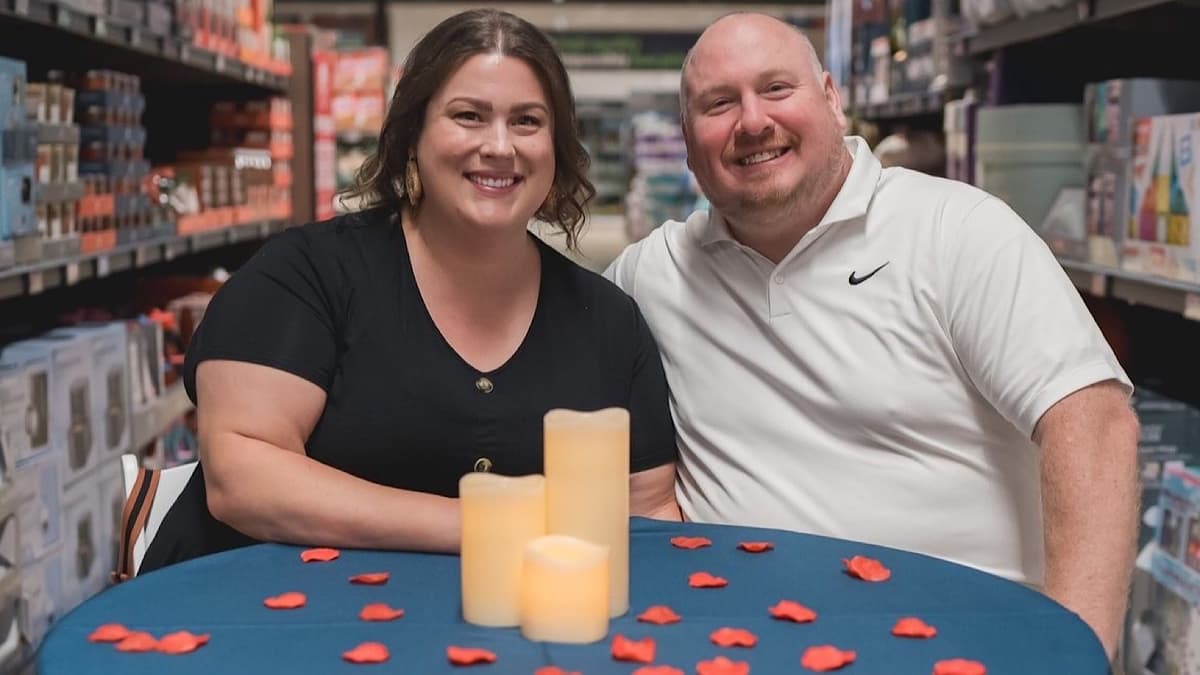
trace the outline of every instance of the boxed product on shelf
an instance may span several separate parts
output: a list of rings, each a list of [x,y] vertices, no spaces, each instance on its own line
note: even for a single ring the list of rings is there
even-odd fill
[[[35,180],[37,153],[37,128],[28,120],[27,107],[26,67],[23,62],[0,57],[0,269],[22,261],[18,257],[20,245],[17,241],[37,232],[36,206],[37,187]]]
[[[1196,168],[1196,158],[1200,148],[1200,113],[1144,118],[1136,123],[1126,235],[1121,250],[1121,267],[1129,271],[1160,276],[1188,283],[1200,283],[1200,173]]]
[[[979,108],[976,118],[975,177],[978,186],[1003,200],[1048,242],[1057,254],[1071,256],[1081,256],[1087,241],[1082,204],[1077,210],[1077,218],[1066,228],[1055,218],[1053,231],[1043,226],[1063,192],[1076,191],[1082,200],[1084,188],[1084,140],[1082,107],[1074,104],[1031,104]]]
[[[129,386],[132,415],[143,414],[157,405],[165,389],[164,372],[163,329],[158,323],[144,317],[125,322],[127,338]]]
[[[43,458],[52,457],[53,447],[50,422],[50,387],[51,353],[48,344],[39,349],[21,347],[18,342],[16,349],[11,346],[0,349],[0,375],[4,381],[3,399],[0,404],[5,406],[0,416],[0,436],[5,444],[9,470],[14,471]]]
[[[63,585],[63,554],[61,545],[36,561],[22,565],[21,578],[20,626],[23,641],[33,649],[39,646],[53,624],[69,610],[65,607]]]
[[[62,485],[69,485],[85,476],[95,464],[100,453],[101,442],[92,417],[93,357],[91,344],[84,338],[77,336],[46,334],[35,339],[13,344],[9,348],[17,359],[24,354],[49,354],[49,418],[52,453],[58,458],[62,471]]]
[[[1139,118],[1200,111],[1200,81],[1132,78],[1089,83],[1085,89],[1085,105],[1087,136],[1089,144],[1086,162],[1088,187],[1087,218],[1089,237],[1088,261],[1098,264],[1115,267],[1120,266],[1119,255],[1127,229],[1125,225],[1132,195],[1131,179],[1135,121]]]
[[[1158,582],[1194,606],[1200,606],[1200,470],[1189,467],[1174,467],[1165,474],[1160,502],[1161,518],[1156,537],[1158,545],[1151,560],[1151,571]]]
[[[31,565],[53,553],[62,545],[62,488],[60,476],[60,464],[55,456],[28,464],[17,471],[14,489],[19,498],[17,507],[20,544],[20,559],[22,567]]]
[[[19,621],[21,592],[20,568],[18,564],[18,528],[16,516],[11,501],[0,499],[0,563],[0,605],[0,668],[15,665],[16,659],[20,652],[20,625]]]
[[[120,529],[125,498],[122,464],[118,456],[107,460],[99,467],[98,478],[98,520],[100,527],[98,540],[100,544],[99,557],[100,566],[106,582],[109,577],[109,573],[115,570],[119,555]]]
[[[91,425],[97,440],[96,446],[100,452],[95,463],[103,464],[127,450],[130,442],[130,414],[128,408],[129,400],[127,388],[128,378],[128,355],[126,327],[125,322],[116,321],[107,323],[60,328],[50,333],[52,337],[61,336],[85,340],[91,350],[91,360],[93,371],[91,375]]]
[[[104,560],[107,543],[104,539],[106,515],[101,511],[100,473],[93,472],[80,482],[66,488],[63,498],[63,581],[64,606],[68,611],[104,588],[111,570],[105,569]]]

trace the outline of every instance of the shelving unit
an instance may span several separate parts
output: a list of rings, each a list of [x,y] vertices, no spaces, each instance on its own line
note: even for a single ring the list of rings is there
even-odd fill
[[[1121,17],[1151,9],[1161,9],[1171,13],[1188,14],[1195,12],[1195,8],[1177,0],[1079,0],[1064,7],[1046,11],[992,26],[983,27],[976,34],[963,36],[964,52],[974,55],[984,54],[1000,48],[1022,44],[1050,37],[1076,29],[1092,26]]]
[[[153,407],[132,418],[130,452],[134,452],[158,438],[173,421],[190,411],[193,407],[182,382],[178,382],[167,387],[163,395]]]
[[[105,251],[82,255],[62,260],[45,261],[26,266],[0,270],[0,300],[27,295],[36,295],[46,290],[106,277],[111,274],[144,267],[230,244],[264,239],[288,226],[285,221],[264,221],[189,235],[173,236],[121,246]]]
[[[1200,321],[1200,286],[1067,259],[1060,259],[1060,263],[1075,286],[1082,291],[1098,298],[1110,297],[1137,305],[1143,305],[1179,315],[1189,320]]]
[[[946,100],[946,92],[928,92],[900,95],[881,103],[864,103],[856,105],[851,112],[854,117],[871,121],[894,121],[926,116],[940,116]]]
[[[110,18],[88,16],[66,4],[45,0],[0,0],[0,31],[4,36],[4,50],[28,54],[33,61],[47,50],[37,45],[53,44],[62,46],[52,54],[60,67],[76,65],[64,60],[76,58],[80,67],[102,67],[137,73],[147,85],[247,86],[275,93],[286,93],[289,78],[190,45],[178,39],[150,34],[141,27],[122,23]]]

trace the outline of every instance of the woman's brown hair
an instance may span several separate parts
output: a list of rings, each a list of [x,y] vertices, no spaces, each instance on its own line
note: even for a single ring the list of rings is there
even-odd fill
[[[469,57],[484,53],[494,53],[521,59],[534,71],[545,91],[553,118],[553,137],[556,167],[549,197],[534,216],[563,230],[568,248],[575,249],[585,205],[596,193],[587,176],[590,159],[578,136],[573,95],[566,70],[551,41],[536,27],[513,14],[493,9],[478,9],[460,13],[444,20],[421,39],[408,55],[380,134],[378,148],[359,168],[353,185],[342,196],[359,201],[364,207],[387,206],[398,213],[404,202],[401,187],[410,149],[414,149],[424,124],[427,105],[436,92]]]

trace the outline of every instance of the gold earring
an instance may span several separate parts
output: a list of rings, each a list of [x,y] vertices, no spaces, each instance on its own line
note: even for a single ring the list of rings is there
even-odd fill
[[[408,200],[413,207],[417,206],[422,197],[423,190],[415,156],[410,156],[406,165],[405,174],[405,189]]]

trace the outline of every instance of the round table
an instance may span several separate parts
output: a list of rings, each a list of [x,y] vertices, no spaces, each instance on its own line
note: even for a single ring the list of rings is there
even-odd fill
[[[618,633],[635,640],[650,636],[658,643],[655,664],[666,664],[694,674],[697,662],[721,655],[750,664],[752,674],[804,672],[799,661],[807,646],[830,644],[857,652],[857,660],[839,672],[863,675],[930,675],[935,661],[962,657],[982,662],[991,674],[1097,674],[1109,671],[1099,640],[1077,616],[1036,591],[991,575],[929,557],[861,543],[775,530],[634,519],[631,524],[631,612],[612,621],[608,639],[597,644],[577,646],[527,642],[516,629],[486,629],[465,624],[461,618],[457,556],[350,550],[328,563],[301,563],[298,546],[260,545],[208,556],[141,576],[101,593],[61,620],[48,637],[37,659],[41,675],[269,673],[482,673],[531,674],[541,666],[553,665],[591,675],[632,673],[640,664],[614,661],[610,654],[611,639]],[[114,622],[159,636],[182,629],[211,634],[211,642],[191,654],[120,653],[112,645],[87,642],[87,636],[99,625]],[[856,580],[844,572],[843,559],[856,555],[877,558],[893,571],[891,579],[880,584]],[[380,665],[354,665],[342,660],[342,653],[366,641],[382,642],[390,649],[390,661]],[[750,629],[760,640],[754,648],[721,648],[711,643],[708,635],[722,626]],[[817,611],[816,622],[801,624],[771,619],[767,609],[787,598]],[[454,667],[447,660],[447,646],[487,648],[499,657],[494,664]],[[933,639],[902,639],[889,634],[898,617],[915,616],[938,628]],[[406,610],[406,616],[389,623],[366,623],[356,618],[362,606],[379,601]],[[683,617],[679,624],[657,625],[638,622],[636,616],[650,605],[668,605]],[[307,606],[288,611],[266,609],[262,600],[289,591],[306,593]],[[688,586],[689,574],[702,570],[729,580],[725,588],[699,589]],[[351,574],[390,571],[391,581],[378,587],[349,584]],[[713,545],[693,550],[674,548],[669,540],[676,535],[708,537]],[[775,549],[754,555],[736,548],[741,541],[771,541]]]

